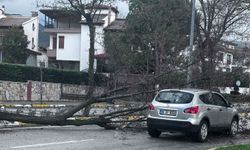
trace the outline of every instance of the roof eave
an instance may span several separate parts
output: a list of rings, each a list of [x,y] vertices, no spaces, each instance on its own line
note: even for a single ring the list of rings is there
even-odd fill
[[[95,22],[92,24],[97,25],[102,25],[106,23],[102,22]],[[86,22],[80,22],[80,24],[87,25],[89,24]]]
[[[42,53],[40,52],[35,51],[28,49],[26,49],[27,53],[37,55],[42,55]]]

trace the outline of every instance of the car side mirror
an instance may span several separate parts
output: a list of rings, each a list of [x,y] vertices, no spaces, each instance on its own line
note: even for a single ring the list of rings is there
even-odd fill
[[[233,104],[230,102],[228,102],[228,106],[226,107],[233,107]]]

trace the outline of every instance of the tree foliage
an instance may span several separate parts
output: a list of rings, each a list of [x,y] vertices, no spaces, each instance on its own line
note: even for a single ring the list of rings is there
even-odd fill
[[[191,14],[190,5],[186,1],[180,0],[135,0],[130,2],[130,11],[127,17],[126,28],[124,32],[116,33],[115,37],[111,44],[106,44],[108,50],[115,60],[123,66],[130,66],[133,68],[133,72],[140,73],[154,73],[159,75],[160,73],[175,67],[183,65],[183,55],[180,55],[180,52],[184,50],[187,45],[188,41],[187,36],[189,32],[190,23],[190,12]]]
[[[2,45],[4,56],[4,62],[10,63],[21,64],[25,64],[28,56],[26,49],[29,43],[26,36],[24,35],[24,31],[21,29],[17,27],[13,26],[14,27],[11,27],[7,33],[3,38]]]

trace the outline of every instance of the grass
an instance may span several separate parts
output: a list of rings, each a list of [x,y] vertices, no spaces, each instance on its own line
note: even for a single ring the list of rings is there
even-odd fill
[[[234,146],[219,148],[215,150],[250,150],[250,144],[245,144],[247,145],[234,145]]]

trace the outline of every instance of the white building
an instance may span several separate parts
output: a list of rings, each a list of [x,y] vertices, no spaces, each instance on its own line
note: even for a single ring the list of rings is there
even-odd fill
[[[47,50],[47,54],[49,58],[49,67],[70,70],[74,70],[87,71],[88,67],[89,58],[89,29],[84,18],[75,12],[68,12],[64,10],[56,9],[43,9],[39,11],[45,15],[45,29],[44,31],[50,34],[50,44]],[[95,55],[105,54],[103,42],[104,38],[103,37],[104,29],[110,24],[116,20],[118,12],[116,8],[107,6],[100,6],[97,10],[96,14],[94,18],[94,23],[96,28],[95,43],[95,48],[96,50]]]
[[[242,68],[244,71],[245,72],[250,72],[249,66],[250,62],[250,56],[249,52],[250,50],[248,47],[240,46],[239,45],[232,42],[224,41],[222,41],[217,47],[218,52],[217,53],[217,64],[216,69],[225,72],[230,72],[234,69],[238,68]]]
[[[37,66],[39,60],[37,60],[37,56],[42,54],[41,53],[37,51],[39,50],[38,44],[39,24],[38,13],[36,12],[32,12],[32,15],[28,17],[19,15],[6,14],[5,11],[4,7],[3,5],[1,9],[0,7],[0,47],[2,44],[2,40],[6,33],[7,32],[8,32],[11,27],[14,26],[18,27],[24,31],[24,33],[27,37],[27,39],[29,42],[27,49],[26,49],[29,54],[30,54],[26,62],[27,65],[36,66]],[[1,49],[0,50],[0,62],[2,62],[4,56],[3,55]]]
[[[217,60],[216,58],[217,63],[216,70],[221,70],[223,72],[231,72],[233,68],[234,64],[234,54],[236,50],[236,46],[237,46],[236,44],[229,42],[223,41],[217,45],[220,45],[218,46],[217,47]]]

